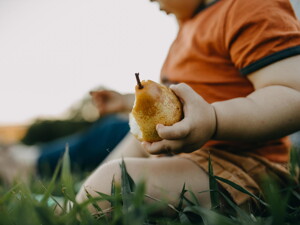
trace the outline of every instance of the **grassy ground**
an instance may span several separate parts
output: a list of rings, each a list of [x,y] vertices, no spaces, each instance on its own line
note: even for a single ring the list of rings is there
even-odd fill
[[[260,198],[249,193],[237,185],[221,178],[213,175],[213,169],[210,165],[210,188],[212,205],[212,209],[205,209],[198,204],[197,199],[193,197],[193,193],[189,193],[189,200],[186,196],[187,191],[184,185],[183,186],[179,204],[175,206],[167,204],[159,199],[155,199],[145,194],[145,183],[139,183],[135,184],[127,173],[125,164],[120,165],[122,170],[122,186],[112,185],[112,196],[108,196],[101,193],[95,198],[90,198],[85,202],[79,205],[75,201],[76,185],[78,181],[70,172],[70,161],[66,153],[60,165],[57,169],[51,180],[46,181],[36,180],[32,180],[29,185],[17,184],[11,188],[4,185],[0,185],[0,224],[7,225],[30,225],[36,225],[45,224],[49,225],[104,224],[126,225],[159,224],[171,225],[182,224],[188,225],[193,224],[216,225],[265,225],[300,224],[300,198],[299,185],[295,185],[292,181],[285,189],[279,189],[275,181],[268,179],[263,182],[264,198]],[[250,195],[259,203],[260,207],[253,211],[245,210],[239,207],[221,192],[218,190],[217,181],[223,182],[227,183],[240,191]],[[300,159],[299,151],[294,151],[291,160],[291,179],[294,179],[299,171]],[[110,201],[112,205],[112,210],[108,213],[103,212],[94,202],[106,200]],[[160,211],[167,207],[174,211],[175,217],[171,218],[160,216],[153,216],[153,212]],[[98,213],[91,215],[87,209],[87,205],[93,205]],[[145,204],[145,198],[152,198],[152,203]],[[224,207],[224,202],[220,201],[220,198],[224,199],[226,207]]]

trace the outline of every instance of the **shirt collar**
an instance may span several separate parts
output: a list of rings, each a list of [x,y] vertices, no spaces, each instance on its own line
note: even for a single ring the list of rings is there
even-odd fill
[[[211,6],[220,0],[215,0],[207,4],[203,3],[200,4],[195,11],[193,16],[197,15],[199,13],[205,9]]]

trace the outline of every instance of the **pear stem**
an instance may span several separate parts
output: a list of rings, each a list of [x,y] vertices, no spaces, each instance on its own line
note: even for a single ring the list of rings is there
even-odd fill
[[[138,86],[139,86],[139,89],[142,89],[143,87],[143,86],[140,81],[139,77],[139,73],[135,73],[136,78]]]

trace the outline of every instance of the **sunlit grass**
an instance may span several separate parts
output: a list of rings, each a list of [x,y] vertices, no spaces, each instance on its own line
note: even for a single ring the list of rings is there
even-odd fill
[[[111,224],[120,225],[162,224],[171,225],[175,224],[234,225],[263,225],[300,224],[300,197],[299,186],[292,182],[288,183],[285,189],[280,189],[276,182],[270,178],[266,178],[262,185],[263,189],[263,199],[250,193],[236,184],[213,175],[213,168],[209,162],[210,191],[212,206],[210,210],[202,207],[193,193],[186,189],[184,183],[178,205],[169,205],[161,199],[156,199],[146,194],[144,182],[134,183],[127,171],[124,162],[120,165],[122,173],[122,181],[121,185],[112,184],[112,196],[99,193],[97,197],[88,196],[87,201],[80,204],[76,203],[75,196],[77,191],[78,181],[71,172],[68,151],[67,151],[51,179],[46,181],[34,180],[29,184],[16,184],[12,187],[0,185],[0,224],[7,225],[13,225],[20,224],[24,225],[57,224],[81,224]],[[218,189],[217,182],[225,182],[240,191],[250,196],[260,204],[259,210],[249,211],[237,206],[234,202]],[[293,151],[290,164],[291,180],[294,180],[299,172],[300,158],[299,151]],[[157,216],[153,213],[167,208],[172,211],[175,217]],[[99,201],[108,201],[112,204],[110,209],[104,211],[95,203]],[[97,213],[92,214],[87,210],[88,205],[94,207]],[[223,204],[220,199],[225,201],[226,208]],[[151,201],[144,202],[149,197]]]

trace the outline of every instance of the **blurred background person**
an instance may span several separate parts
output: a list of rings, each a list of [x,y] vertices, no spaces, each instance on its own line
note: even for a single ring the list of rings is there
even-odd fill
[[[127,114],[131,110],[134,99],[133,95],[120,94],[111,90],[99,90],[90,92],[90,97],[85,98],[78,104],[69,110],[69,116],[67,120],[54,121],[52,120],[39,120],[32,124],[23,138],[20,143],[15,143],[7,146],[3,145],[0,154],[0,175],[4,181],[10,183],[17,177],[22,177],[26,180],[31,174],[37,174],[42,177],[47,175],[51,176],[68,146],[71,164],[71,169],[75,172],[83,172],[90,171],[97,167],[125,136],[129,132],[128,118]],[[95,119],[95,110],[97,114]],[[91,100],[92,96],[93,104]]]

